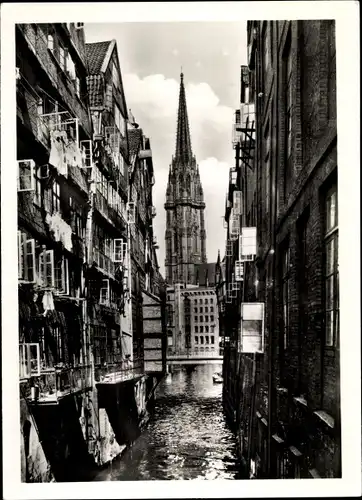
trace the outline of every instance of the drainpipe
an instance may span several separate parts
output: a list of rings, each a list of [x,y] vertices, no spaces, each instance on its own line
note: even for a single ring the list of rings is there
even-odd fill
[[[276,330],[276,305],[275,288],[274,288],[276,281],[276,248],[277,240],[276,236],[277,216],[277,178],[277,161],[274,161],[274,167],[273,171],[274,179],[274,202],[272,247],[274,251],[272,258],[272,279],[273,284],[271,310],[271,315],[269,337],[268,353],[269,357],[268,362],[268,373],[269,377],[268,384],[268,442],[267,450],[268,450],[267,472],[268,478],[270,478],[271,472],[271,443],[272,435],[273,415],[275,399],[274,398],[275,392],[273,386],[273,377],[274,373],[273,366],[274,343],[272,337]],[[273,127],[275,132],[274,136],[275,138],[274,144],[280,144],[277,139],[279,118],[278,113],[276,113]],[[276,70],[276,89],[278,89],[279,81],[279,72]],[[279,26],[277,21],[276,24],[276,39],[279,40]],[[276,100],[273,104],[274,108],[276,108]],[[270,160],[273,161],[273,155]]]

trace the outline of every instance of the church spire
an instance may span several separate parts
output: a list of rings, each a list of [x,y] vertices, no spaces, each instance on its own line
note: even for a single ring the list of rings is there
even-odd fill
[[[179,107],[178,112],[177,132],[176,145],[176,152],[175,157],[176,161],[179,160],[184,164],[188,164],[192,159],[192,153],[188,117],[187,110],[185,89],[183,79],[184,75],[181,71],[180,78]]]

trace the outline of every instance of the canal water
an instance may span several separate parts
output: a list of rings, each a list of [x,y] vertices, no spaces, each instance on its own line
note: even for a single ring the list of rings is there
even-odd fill
[[[162,380],[157,389],[155,402],[148,425],[132,447],[125,452],[123,456],[113,461],[112,465],[98,473],[94,480],[99,481],[171,480],[214,479],[238,479],[238,468],[235,437],[227,425],[222,408],[222,384],[214,384],[212,378],[213,374],[222,370],[221,365],[199,365],[192,370],[184,368],[175,369]]]

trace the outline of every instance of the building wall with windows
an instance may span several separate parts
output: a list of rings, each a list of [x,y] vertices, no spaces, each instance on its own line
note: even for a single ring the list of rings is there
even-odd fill
[[[144,364],[143,291],[157,304],[160,318],[164,311],[164,282],[159,272],[152,223],[155,211],[151,201],[154,178],[150,140],[142,135],[135,157],[130,151],[127,125],[130,121],[127,110],[115,40],[86,45],[82,23],[20,25],[16,26],[18,215],[19,342],[23,480],[27,482],[71,479],[80,480],[83,468],[110,461],[139,433],[146,413],[145,401],[151,394],[159,378],[145,374]],[[156,336],[160,344],[158,376],[164,372],[165,342],[165,324],[161,319]]]
[[[88,183],[89,179],[84,156],[86,146],[91,137],[91,123],[86,96],[86,71],[82,30],[64,24],[33,24],[16,26],[17,106],[18,216],[19,341],[22,447],[25,451],[23,474],[26,481],[45,481],[50,475],[61,479],[64,470],[70,470],[75,461],[87,460],[88,450],[79,444],[88,440],[85,417],[81,422],[76,419],[77,437],[71,440],[64,427],[64,422],[73,422],[74,412],[85,415],[92,384],[89,343],[86,339],[84,315],[84,265],[86,261],[86,230],[89,196]],[[51,420],[54,425],[51,431],[47,425]],[[63,472],[59,464],[62,460],[64,464]],[[49,420],[49,413],[53,412],[53,418]]]
[[[167,317],[168,347],[168,353],[170,356],[175,355],[194,355],[219,356],[220,349],[219,330],[219,321],[216,295],[214,287],[200,287],[189,285],[177,284],[172,287],[166,287],[168,313]]]
[[[248,23],[248,63],[249,95],[255,104],[255,156],[251,168],[245,168],[245,161],[242,157],[239,167],[239,188],[256,204],[246,205],[243,224],[257,227],[257,250],[255,261],[245,264],[243,301],[265,303],[264,352],[255,355],[239,354],[243,373],[243,388],[246,379],[250,378],[249,392],[244,390],[242,398],[235,396],[236,386],[232,382],[237,357],[233,352],[232,339],[227,349],[225,374],[231,380],[227,390],[231,409],[235,411],[242,451],[246,460],[247,473],[259,477],[341,477],[340,449],[339,322],[338,253],[338,209],[335,51],[335,27],[333,21],[254,21]]]

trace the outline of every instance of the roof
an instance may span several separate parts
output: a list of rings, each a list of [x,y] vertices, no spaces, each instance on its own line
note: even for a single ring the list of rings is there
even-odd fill
[[[88,70],[88,74],[92,75],[100,73],[103,63],[108,51],[110,45],[113,41],[105,41],[101,42],[89,43],[85,44],[87,64]]]
[[[187,165],[192,159],[192,151],[188,117],[186,100],[186,96],[183,78],[183,73],[181,73],[180,87],[179,96],[179,105],[178,112],[177,127],[176,148],[175,157],[177,160],[181,160],[184,165]]]
[[[138,152],[142,136],[142,129],[138,128],[136,129],[129,129],[127,130],[128,134],[129,152],[129,153],[131,157],[137,154]]]
[[[216,281],[216,263],[202,263],[197,266],[197,270],[198,276],[199,286],[207,286],[207,280],[208,282],[208,286],[214,286]]]
[[[91,75],[86,77],[89,98],[89,102],[91,107],[96,106],[102,106],[104,99],[104,88],[103,79],[101,75]]]

